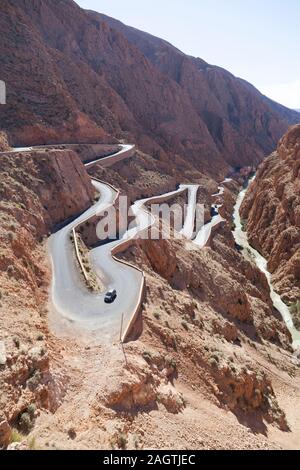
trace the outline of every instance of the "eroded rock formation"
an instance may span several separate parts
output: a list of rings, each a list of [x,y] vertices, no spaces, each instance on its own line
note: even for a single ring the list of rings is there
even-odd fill
[[[274,285],[285,301],[295,303],[300,297],[300,126],[293,126],[280,141],[277,150],[263,162],[258,170],[256,178],[248,190],[245,200],[241,209],[241,214],[247,223],[247,232],[249,236],[250,243],[267,258],[269,270],[272,274]]]
[[[9,150],[9,146],[6,133],[0,131],[0,152],[3,152]]]
[[[278,140],[289,125],[299,121],[299,114],[273,103],[248,84],[220,68],[212,66],[199,59],[189,57],[160,39],[126,27],[105,17],[83,11],[73,1],[37,0],[30,2],[23,0],[2,0],[0,21],[1,39],[1,79],[7,81],[7,105],[0,108],[0,124],[9,134],[13,144],[36,144],[56,142],[94,142],[106,140],[112,136],[135,142],[143,150],[154,155],[157,160],[167,159],[170,167],[189,163],[194,167],[218,177],[225,174],[229,166],[254,165],[274,148]]]
[[[0,239],[0,315],[1,319],[0,336],[6,352],[5,358],[0,367],[0,447],[7,446],[11,435],[11,425],[22,427],[29,425],[23,430],[28,432],[35,418],[33,407],[54,410],[57,404],[60,386],[58,377],[53,378],[50,369],[48,350],[47,302],[51,275],[46,253],[45,238],[54,227],[58,224],[86,209],[91,204],[94,195],[90,180],[78,156],[70,151],[51,151],[45,152],[0,155],[0,216],[1,220]]]

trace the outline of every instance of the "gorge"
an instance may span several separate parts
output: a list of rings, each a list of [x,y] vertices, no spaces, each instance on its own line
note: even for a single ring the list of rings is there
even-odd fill
[[[257,251],[249,244],[248,240],[247,233],[243,227],[241,220],[240,211],[247,191],[251,191],[248,185],[247,188],[241,191],[238,196],[234,212],[233,219],[235,227],[233,234],[237,244],[245,250],[247,250],[249,254],[253,256],[258,267],[265,275],[268,281],[270,288],[270,294],[274,307],[279,311],[289,330],[292,336],[293,342],[293,348],[300,353],[300,331],[295,326],[289,308],[281,299],[279,294],[275,290],[271,278],[271,273],[267,270],[268,261]],[[254,181],[254,177],[250,181],[250,185]]]
[[[73,0],[2,0],[0,12],[1,79],[7,84],[7,103],[0,108],[0,448],[58,450],[226,449],[271,450],[300,448],[300,373],[296,350],[299,346],[300,238],[300,114],[268,99],[247,82],[199,58],[188,56],[167,42],[96,12],[83,10]],[[122,218],[116,209],[116,240],[99,240],[96,228],[121,196],[127,198],[132,224],[121,230]],[[165,238],[161,217],[148,214],[152,203],[176,204],[182,224],[178,238],[171,223],[170,236]],[[198,203],[203,206],[204,225],[200,228],[194,220]],[[105,293],[115,288],[118,296],[113,304],[104,304]],[[155,237],[141,237],[152,228]],[[246,183],[254,172],[256,177],[246,189]]]

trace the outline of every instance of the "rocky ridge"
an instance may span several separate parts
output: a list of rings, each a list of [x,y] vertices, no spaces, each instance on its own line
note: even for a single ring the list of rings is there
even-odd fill
[[[217,67],[210,66],[203,61],[189,57],[159,39],[151,37],[136,31],[133,40],[127,29],[109,19],[82,10],[71,0],[56,1],[52,0],[3,0],[0,18],[1,44],[1,79],[7,83],[7,105],[0,108],[1,127],[7,132],[12,144],[36,144],[62,142],[95,142],[109,140],[111,136],[136,143],[142,151],[152,154],[156,160],[168,160],[170,168],[188,163],[197,169],[219,178],[225,174],[230,166],[254,165],[275,147],[277,141],[290,124],[299,121],[299,114],[273,103],[248,84]]]
[[[12,437],[12,425],[27,434],[32,428],[40,409],[55,410],[64,386],[60,372],[54,377],[51,371],[51,365],[48,351],[52,338],[47,326],[48,302],[48,295],[51,276],[47,257],[45,241],[47,237],[56,226],[86,209],[92,202],[94,194],[90,181],[78,156],[70,151],[49,150],[32,153],[12,153],[2,154],[0,160],[0,216],[1,220],[0,241],[0,308],[1,316],[0,337],[4,352],[0,366],[0,447],[7,445]]]
[[[276,289],[281,295],[284,301],[294,305],[300,298],[300,126],[293,126],[280,141],[276,152],[264,160],[259,168],[255,179],[248,191],[241,209],[241,214],[245,221],[250,243],[268,259],[268,268],[272,275],[273,282]]]

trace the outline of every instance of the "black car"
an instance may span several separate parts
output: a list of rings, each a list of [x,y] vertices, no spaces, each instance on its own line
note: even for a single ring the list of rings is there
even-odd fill
[[[108,292],[107,292],[104,299],[104,302],[108,304],[112,303],[116,300],[117,296],[117,294],[116,290],[112,290]]]

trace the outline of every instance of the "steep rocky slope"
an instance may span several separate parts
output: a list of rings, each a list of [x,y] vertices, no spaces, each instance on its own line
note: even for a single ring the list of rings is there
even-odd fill
[[[266,159],[259,168],[254,183],[250,186],[241,210],[242,217],[247,221],[247,230],[251,244],[263,254],[268,260],[268,267],[273,276],[274,286],[282,296],[284,300],[293,304],[300,299],[300,126],[293,126],[280,141],[276,152]]]
[[[263,97],[249,85],[216,67],[212,67],[200,60],[188,57],[154,38],[150,40],[162,44],[164,54],[150,52],[127,39],[124,34],[101,19],[82,10],[71,0],[56,1],[52,0],[2,0],[0,18],[1,44],[1,79],[6,81],[8,90],[7,105],[0,108],[0,125],[9,132],[12,143],[31,143],[103,140],[109,135],[135,141],[143,151],[153,153],[158,158],[166,158],[166,152],[170,160],[174,162],[174,154],[183,159],[188,160],[199,169],[215,175],[224,174],[229,165],[253,164],[261,160],[265,152],[273,149],[277,140],[290,123],[297,122],[299,117],[297,113],[278,106]]]
[[[274,148],[285,129],[285,121],[299,122],[299,115],[273,102],[262,95],[250,84],[234,76],[225,70],[211,65],[200,59],[186,55],[167,42],[149,34],[127,26],[120,22],[107,16],[93,12],[89,12],[90,17],[100,23],[104,22],[121,33],[148,58],[157,69],[177,83],[190,99],[194,109],[207,128],[223,158],[233,166],[241,166],[259,162],[270,150]]]
[[[0,447],[7,444],[11,434],[8,422],[28,432],[29,418],[33,421],[39,408],[55,410],[60,387],[60,376],[53,377],[50,371],[50,363],[47,343],[50,339],[47,323],[47,304],[51,276],[44,242],[48,234],[56,225],[81,212],[91,204],[94,194],[90,181],[78,156],[70,151],[51,151],[32,154],[9,154],[0,156],[0,217],[1,221],[0,238],[0,341],[5,354],[1,357],[0,374]]]
[[[0,152],[1,152],[9,150],[9,146],[7,136],[5,132],[0,131]]]
[[[78,156],[69,150],[50,150],[1,156],[1,215],[1,316],[0,335],[6,349],[6,363],[0,367],[1,394],[0,433],[2,444],[6,446],[13,426],[23,432],[25,448],[35,438],[36,446],[43,448],[175,448],[273,448],[288,447],[286,434],[297,440],[295,404],[299,397],[298,372],[291,359],[290,336],[282,320],[271,304],[267,282],[252,262],[241,255],[235,246],[230,229],[230,217],[238,184],[232,181],[224,195],[228,224],[217,229],[209,247],[200,251],[191,244],[176,240],[146,241],[136,242],[122,256],[140,267],[146,272],[147,294],[142,317],[134,333],[136,341],[125,346],[127,366],[119,344],[102,344],[101,331],[92,334],[63,319],[47,304],[50,275],[42,237],[58,223],[84,209],[90,204],[93,197],[88,177]],[[138,151],[135,158],[109,169],[93,168],[95,174],[117,185],[132,198],[174,188],[180,174],[166,175],[163,161],[154,173],[152,158]],[[216,191],[216,183],[195,173],[191,177],[198,177],[204,199],[210,201],[208,195]],[[294,397],[287,403],[286,395]]]
[[[42,448],[77,449],[107,448],[212,449],[258,449],[294,447],[299,436],[297,403],[300,395],[299,373],[292,362],[289,334],[283,322],[271,305],[266,281],[251,259],[247,260],[235,247],[229,224],[217,230],[210,246],[203,250],[196,250],[191,243],[176,240],[137,241],[121,257],[142,268],[146,273],[147,295],[142,316],[131,338],[136,340],[124,346],[126,357],[118,345],[103,345],[97,332],[93,335],[78,329],[75,324],[67,324],[54,313],[50,314],[50,324],[55,325],[56,334],[64,340],[64,347],[55,363],[55,370],[63,370],[68,380],[68,386],[61,405],[53,415],[42,412],[32,434]]]

